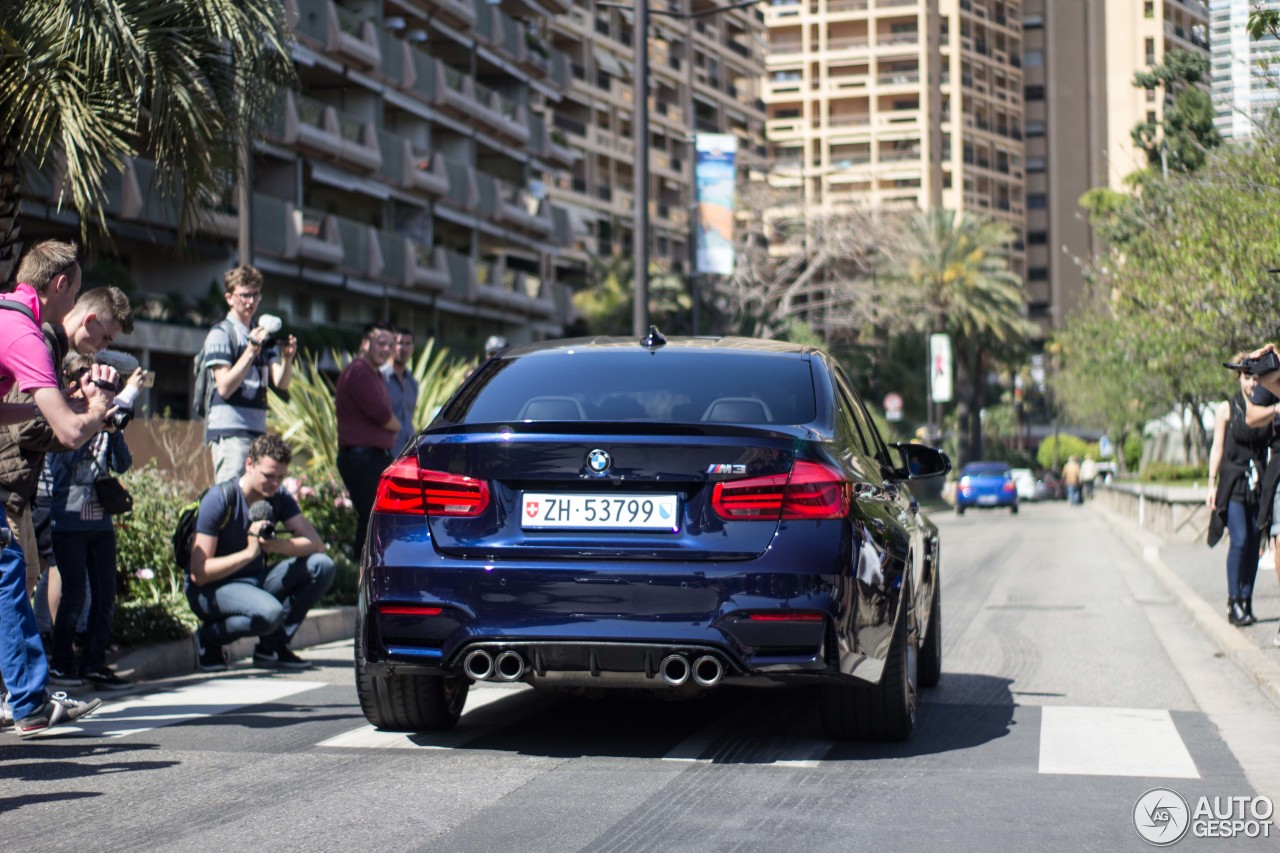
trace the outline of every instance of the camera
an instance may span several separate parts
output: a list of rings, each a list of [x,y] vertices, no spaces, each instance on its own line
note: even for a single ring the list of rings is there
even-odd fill
[[[134,416],[134,411],[130,408],[120,407],[109,415],[106,419],[105,423],[118,431],[124,429],[130,423]]]
[[[268,521],[262,525],[257,536],[262,539],[270,539],[275,537],[276,533],[275,521]]]
[[[264,329],[267,333],[261,342],[264,349],[275,346],[278,341],[280,331],[282,330],[283,322],[278,316],[269,314],[264,314],[259,317],[257,327]]]
[[[1256,376],[1270,373],[1280,368],[1280,355],[1273,351],[1269,351],[1257,358],[1246,358],[1238,363],[1223,362],[1224,367],[1242,372],[1248,375]]]

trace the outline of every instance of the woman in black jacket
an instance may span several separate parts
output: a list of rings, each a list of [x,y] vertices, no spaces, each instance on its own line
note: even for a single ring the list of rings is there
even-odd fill
[[[1216,517],[1210,531],[1210,545],[1216,544],[1224,524],[1231,541],[1227,557],[1228,619],[1231,624],[1241,626],[1253,624],[1252,596],[1258,565],[1261,537],[1257,526],[1261,477],[1266,465],[1266,454],[1272,435],[1272,427],[1251,428],[1246,425],[1246,403],[1257,383],[1257,377],[1236,371],[1239,388],[1237,393],[1219,407],[1215,422],[1214,440],[1209,462],[1208,506]],[[1243,353],[1234,360],[1239,363]]]

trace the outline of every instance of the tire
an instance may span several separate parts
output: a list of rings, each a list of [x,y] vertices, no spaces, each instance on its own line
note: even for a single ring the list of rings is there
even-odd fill
[[[368,672],[364,662],[362,631],[357,630],[355,641],[356,686],[361,708],[367,720],[380,730],[412,732],[451,729],[460,717],[469,688],[469,682],[461,677],[421,675],[374,675]]]
[[[937,686],[940,680],[942,669],[942,642],[940,588],[940,580],[935,569],[934,584],[928,627],[920,647],[918,662],[918,683],[921,688],[930,688]]]
[[[827,737],[834,740],[903,741],[909,737],[914,727],[917,701],[917,671],[918,657],[914,648],[916,633],[906,625],[913,611],[905,608],[895,632],[880,683],[874,686],[848,685],[825,685],[821,688],[820,707],[824,731]]]

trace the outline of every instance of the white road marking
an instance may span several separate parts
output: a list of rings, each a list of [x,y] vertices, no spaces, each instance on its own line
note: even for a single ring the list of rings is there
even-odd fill
[[[1199,779],[1200,775],[1167,710],[1056,706],[1043,706],[1042,710],[1039,773],[1046,774],[1118,776]]]
[[[79,732],[102,737],[117,738],[188,720],[207,717],[253,705],[274,702],[327,684],[322,682],[252,678],[248,679],[222,678],[131,698],[118,702],[105,702],[93,715],[74,725],[58,726],[50,730],[53,734]]]
[[[435,733],[408,733],[381,731],[368,724],[318,743],[318,747],[353,748],[410,749],[452,749],[487,733],[493,726],[466,726],[462,724],[470,720],[477,711],[499,700],[527,692],[531,689],[523,686],[509,687],[497,687],[489,686],[478,688],[473,686],[469,693],[460,722],[461,728]]]

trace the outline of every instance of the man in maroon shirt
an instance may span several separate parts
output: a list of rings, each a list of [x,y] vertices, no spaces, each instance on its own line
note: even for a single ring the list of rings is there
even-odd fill
[[[391,327],[383,323],[372,323],[365,328],[358,356],[342,373],[336,385],[335,397],[339,447],[337,466],[357,513],[355,556],[357,561],[361,560],[370,516],[381,474],[392,460],[392,449],[401,424],[392,412],[390,396],[378,368],[389,359],[396,338]]]

